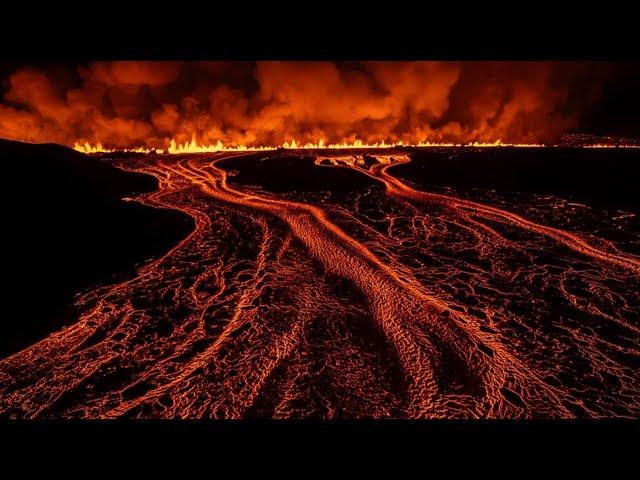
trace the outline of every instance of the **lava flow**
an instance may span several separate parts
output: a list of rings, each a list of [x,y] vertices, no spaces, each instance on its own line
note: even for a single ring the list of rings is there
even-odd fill
[[[497,195],[475,200],[454,192],[438,193],[423,191],[395,172],[412,161],[408,155],[342,152],[337,147],[318,154],[307,151],[218,152],[202,154],[152,155],[114,161],[119,168],[154,175],[161,188],[136,200],[150,206],[180,210],[195,219],[196,229],[164,256],[145,265],[129,281],[88,291],[77,300],[83,312],[79,321],[0,362],[0,413],[13,417],[82,418],[148,417],[175,418],[527,418],[638,417],[640,413],[640,297],[640,258],[624,251],[613,241],[572,231],[542,220],[548,210],[561,217],[566,204],[551,196],[525,214],[503,207]],[[287,169],[289,182],[281,178],[281,169]]]

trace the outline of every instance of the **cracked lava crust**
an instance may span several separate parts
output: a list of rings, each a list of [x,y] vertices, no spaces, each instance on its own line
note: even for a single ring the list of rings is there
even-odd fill
[[[151,155],[113,160],[118,168],[152,175],[160,181],[160,190],[135,198],[146,205],[179,210],[193,217],[197,228],[163,256],[144,265],[131,280],[86,292],[77,300],[82,312],[79,321],[0,361],[0,413],[13,417],[76,418],[152,417],[169,418],[555,418],[640,416],[640,258],[620,243],[598,234],[625,216],[593,219],[593,210],[552,196],[520,194],[507,198],[489,190],[464,194],[450,190],[427,191],[396,172],[412,160],[406,154],[337,152],[278,152]]]

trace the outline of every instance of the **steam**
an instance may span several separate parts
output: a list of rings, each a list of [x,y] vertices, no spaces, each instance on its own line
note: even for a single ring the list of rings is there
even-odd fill
[[[7,78],[0,108],[0,136],[11,139],[72,145],[76,142],[126,148],[166,148],[172,139],[178,143],[194,140],[201,144],[273,146],[294,140],[299,143],[349,143],[359,139],[366,143],[473,142],[495,142],[531,143],[552,141],[567,130],[578,126],[581,111],[596,99],[603,71],[583,63],[546,63],[362,62],[344,63],[322,62],[96,62],[68,74],[31,68],[20,69]]]

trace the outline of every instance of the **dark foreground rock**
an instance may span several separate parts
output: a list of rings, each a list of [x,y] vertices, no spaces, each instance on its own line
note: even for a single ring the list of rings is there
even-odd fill
[[[192,220],[179,212],[151,208],[132,202],[122,202],[122,198],[156,190],[157,182],[153,177],[121,171],[105,162],[58,145],[36,145],[0,140],[1,185],[3,212],[2,221],[3,289],[3,322],[0,338],[0,359],[33,343],[78,318],[73,306],[74,295],[95,285],[114,282],[133,275],[137,266],[149,259],[160,255],[193,230]]]

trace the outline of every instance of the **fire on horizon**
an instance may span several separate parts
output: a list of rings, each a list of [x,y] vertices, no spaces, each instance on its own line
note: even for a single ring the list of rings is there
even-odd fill
[[[158,190],[126,199],[150,207],[180,212],[193,221],[194,230],[163,254],[140,264],[132,278],[91,287],[77,297],[78,319],[0,361],[0,415],[35,418],[519,418],[640,417],[640,229],[636,210],[606,209],[570,197],[589,161],[629,176],[640,144],[629,131],[576,135],[607,94],[607,81],[619,74],[615,67],[582,63],[332,62],[291,63],[97,62],[73,71],[22,68],[11,74],[0,108],[0,136],[30,142],[55,142],[95,156],[91,158],[68,151],[84,162],[106,162],[124,171],[142,173],[157,179]],[[465,171],[485,171],[492,164],[497,185],[466,184]],[[528,176],[553,177],[562,188],[542,191]]]
[[[190,142],[179,145],[172,139],[167,150],[160,148],[147,148],[143,147],[129,148],[106,148],[100,143],[91,146],[88,142],[82,143],[77,142],[73,146],[74,150],[88,154],[125,152],[123,153],[165,154],[207,153],[218,152],[254,152],[276,150],[280,149],[287,150],[354,150],[410,148],[498,148],[502,147],[511,148],[534,148],[553,147],[559,145],[504,143],[499,140],[491,143],[474,142],[466,144],[424,142],[415,144],[405,144],[401,142],[390,144],[384,142],[371,144],[367,144],[357,139],[352,143],[326,144],[322,141],[300,145],[295,140],[276,147],[270,146],[251,146],[241,145],[227,146],[219,142],[212,145],[200,145],[193,138]],[[599,148],[603,149],[622,148],[640,148],[640,143],[586,143],[588,144],[569,145],[574,148]]]
[[[94,62],[74,67],[43,65],[23,65],[5,73],[0,106],[0,137],[20,141],[57,143],[89,151],[112,150],[188,152],[230,149],[252,149],[294,146],[457,145],[556,145],[564,133],[597,129],[592,119],[611,103],[619,106],[620,99],[611,100],[610,83],[630,69],[627,65],[579,62]]]

